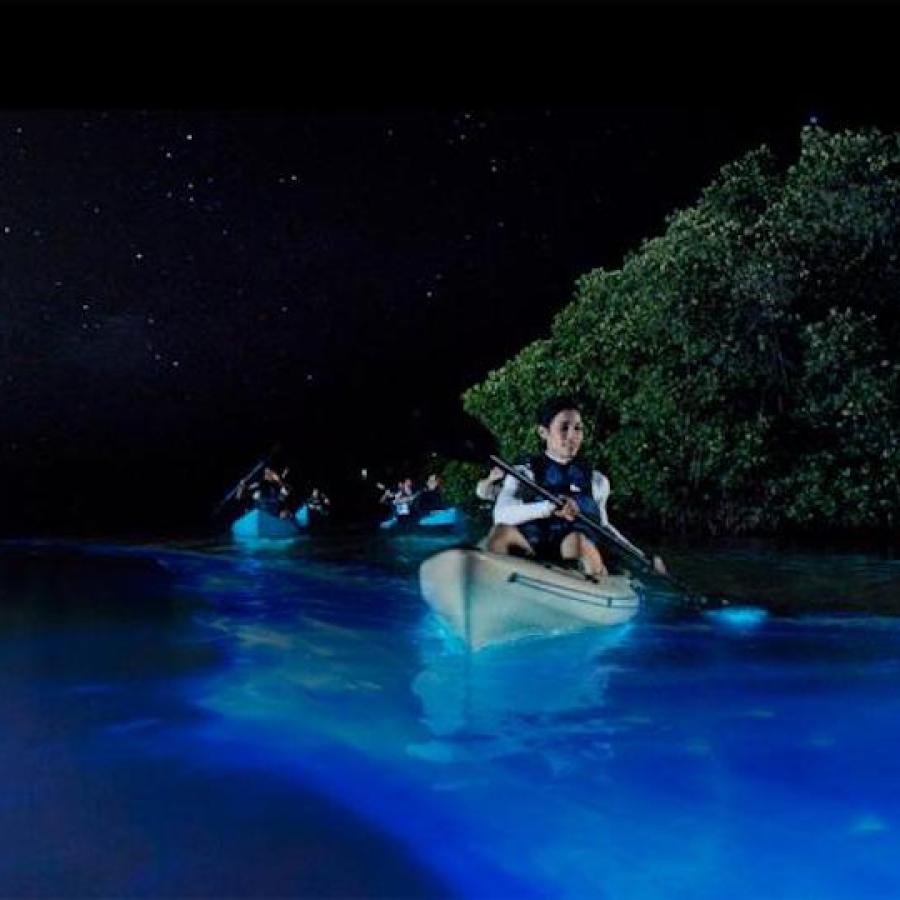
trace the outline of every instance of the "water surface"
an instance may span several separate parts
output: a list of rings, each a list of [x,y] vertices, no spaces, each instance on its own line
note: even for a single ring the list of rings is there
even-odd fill
[[[669,556],[696,581],[720,578],[745,600],[784,606],[785,592],[822,611],[811,615],[646,617],[607,632],[587,632],[466,653],[430,614],[416,591],[415,566],[438,544],[347,535],[280,548],[243,549],[219,542],[143,546],[17,542],[0,550],[0,661],[6,686],[0,698],[0,841],[0,896],[239,896],[707,898],[900,896],[900,619],[839,608],[888,607],[900,584],[897,563],[872,556],[779,555],[753,544],[705,554],[672,549]]]

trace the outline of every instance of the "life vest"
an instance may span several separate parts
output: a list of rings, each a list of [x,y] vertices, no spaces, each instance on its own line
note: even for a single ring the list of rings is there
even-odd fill
[[[593,496],[592,484],[593,480],[593,469],[577,459],[563,465],[545,454],[529,458],[525,463],[531,469],[534,482],[557,496],[568,496],[574,499],[582,512],[596,518],[600,518],[600,510]],[[546,499],[527,488],[523,488],[525,503]]]
[[[281,490],[279,486],[268,481],[264,481],[259,483],[252,496],[255,502],[256,507],[277,516],[282,508],[282,501]]]

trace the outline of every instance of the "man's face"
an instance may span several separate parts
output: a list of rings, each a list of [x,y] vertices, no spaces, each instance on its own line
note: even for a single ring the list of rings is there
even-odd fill
[[[583,440],[583,424],[581,414],[576,410],[561,410],[551,421],[549,427],[539,426],[538,433],[546,443],[546,451],[555,458],[564,462],[569,462],[578,454]]]

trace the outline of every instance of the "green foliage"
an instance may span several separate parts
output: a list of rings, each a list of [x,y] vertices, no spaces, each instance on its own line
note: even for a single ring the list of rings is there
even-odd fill
[[[480,517],[490,509],[489,505],[475,495],[475,487],[477,482],[487,474],[487,468],[473,463],[454,461],[449,461],[443,466],[444,488],[444,495],[451,504],[462,509],[471,517]]]
[[[497,434],[504,454],[514,457],[537,448],[533,412],[543,400],[559,392],[576,392],[584,399],[587,422],[596,429],[584,451],[609,473],[614,486],[616,511],[656,521],[663,526],[737,533],[791,526],[824,528],[894,527],[900,508],[900,407],[898,226],[900,222],[900,137],[871,130],[833,134],[811,127],[802,132],[799,159],[783,173],[765,146],[724,168],[693,207],[670,216],[664,235],[644,242],[616,271],[594,270],[577,279],[573,300],[555,318],[549,336],[530,345],[463,395],[464,407]]]

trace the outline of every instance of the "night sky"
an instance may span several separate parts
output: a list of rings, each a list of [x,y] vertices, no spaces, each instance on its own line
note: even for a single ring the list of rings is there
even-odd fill
[[[302,486],[319,481],[338,491],[361,465],[381,474],[422,452],[459,409],[459,394],[546,330],[553,315],[570,299],[575,277],[594,267],[616,268],[641,239],[662,233],[666,214],[691,204],[721,166],[765,141],[787,162],[796,154],[801,126],[815,120],[831,129],[868,124],[897,128],[900,114],[871,87],[860,103],[856,79],[790,82],[789,67],[770,68],[754,94],[745,80],[734,94],[699,91],[678,90],[654,67],[656,89],[638,77],[635,57],[605,53],[601,63],[558,69],[527,67],[521,79],[491,78],[485,35],[500,36],[508,13],[496,9],[467,56],[460,19],[444,34],[457,48],[437,53],[455,67],[425,66],[421,42],[409,68],[380,68],[384,52],[396,63],[399,43],[385,38],[409,11],[355,11],[359,26],[382,26],[363,54],[358,30],[340,63],[355,66],[349,90],[312,34],[337,23],[324,14],[270,6],[248,22],[249,10],[206,5],[186,15],[168,56],[139,53],[133,66],[121,66],[128,49],[116,44],[115,69],[73,70],[50,88],[7,84],[0,99],[0,489],[6,510],[20,511],[3,524],[4,533],[140,530],[197,525],[237,476],[277,440]],[[255,47],[262,18],[280,16],[305,38],[288,53],[277,39],[268,67],[254,69],[227,49],[246,28]],[[225,36],[214,53],[187,52],[191,35],[203,35],[213,12]],[[533,8],[522,17],[531,43],[542,33]],[[150,41],[169,33],[158,14],[143,30]],[[84,8],[79,23],[99,23],[101,8]],[[63,62],[81,58],[70,48]]]

